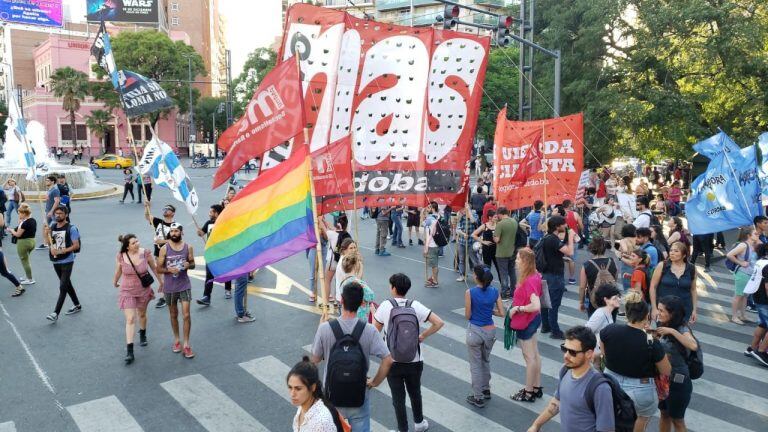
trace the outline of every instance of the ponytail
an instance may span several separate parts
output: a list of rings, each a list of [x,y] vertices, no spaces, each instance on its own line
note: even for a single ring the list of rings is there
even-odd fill
[[[343,428],[339,413],[336,407],[328,400],[323,395],[323,390],[317,367],[311,362],[308,356],[303,356],[301,361],[292,367],[286,378],[286,382],[290,377],[295,376],[310,390],[314,385],[314,390],[311,396],[316,400],[321,400],[330,413],[336,427],[337,432],[343,432]]]
[[[480,264],[475,266],[473,270],[475,275],[475,277],[480,284],[482,289],[484,290],[488,288],[493,280],[493,276],[490,267],[482,264]]]

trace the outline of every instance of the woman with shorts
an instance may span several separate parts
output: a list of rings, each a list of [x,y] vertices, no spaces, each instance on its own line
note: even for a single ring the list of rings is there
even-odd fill
[[[544,397],[541,382],[541,370],[542,362],[537,345],[536,333],[541,323],[541,310],[540,298],[542,291],[542,275],[535,270],[535,256],[533,250],[529,248],[520,248],[516,260],[516,273],[518,277],[518,284],[514,290],[512,306],[509,311],[510,323],[510,328],[514,330],[526,364],[526,376],[525,387],[510,397],[515,401],[534,402],[538,398]]]
[[[419,238],[420,216],[418,207],[410,206],[407,209],[407,225],[409,241],[409,245],[412,246],[413,244],[413,234],[415,230],[417,239],[420,245],[423,243]]]
[[[757,258],[756,247],[762,243],[760,239],[760,233],[752,226],[740,229],[738,238],[738,242],[728,253],[726,258],[737,265],[734,275],[734,282],[735,290],[732,302],[732,313],[731,322],[740,325],[744,325],[746,304],[747,302],[744,293],[744,288],[754,272],[755,265]]]
[[[119,291],[118,306],[123,310],[126,321],[125,327],[126,335],[127,353],[125,359],[125,364],[131,364],[134,359],[134,352],[133,348],[134,342],[136,317],[138,313],[140,345],[145,347],[148,343],[146,335],[147,321],[146,309],[148,304],[154,297],[152,287],[143,287],[139,276],[145,274],[151,269],[159,283],[158,293],[163,291],[163,278],[158,274],[153,255],[148,249],[141,248],[137,237],[133,234],[126,234],[117,238],[122,245],[116,259],[116,267],[113,284]]]

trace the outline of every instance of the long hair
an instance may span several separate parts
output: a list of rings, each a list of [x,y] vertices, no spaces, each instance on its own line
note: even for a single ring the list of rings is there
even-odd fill
[[[286,383],[293,376],[297,377],[309,390],[314,386],[314,391],[312,391],[312,396],[315,400],[321,400],[325,406],[330,412],[337,430],[339,432],[343,431],[336,407],[328,400],[323,395],[323,390],[322,383],[319,377],[318,369],[310,360],[308,356],[303,356],[301,361],[296,364],[289,372],[286,378]]]
[[[135,234],[127,233],[129,234],[125,234],[118,237],[118,241],[121,243],[120,252],[123,253],[127,253],[130,244],[130,240],[134,238],[137,238]]]
[[[669,317],[668,322],[662,323],[664,326],[677,329],[685,324],[685,309],[682,301],[678,296],[668,295],[659,299],[658,303],[664,305],[668,313]]]
[[[518,251],[518,263],[516,267],[517,281],[517,286],[519,286],[530,276],[537,272],[535,265],[535,256],[533,251],[529,248],[520,248]]]
[[[685,244],[680,241],[674,241],[670,246],[670,252],[672,248],[677,248],[682,255],[682,260],[683,262],[687,262],[690,255],[690,253],[689,249]],[[670,264],[671,262],[671,257],[669,260]]]
[[[663,231],[662,227],[658,225],[654,225],[649,228],[655,233],[654,243],[658,243],[659,246],[661,246],[662,250],[668,252],[669,250],[669,245]]]
[[[353,274],[358,277],[361,277],[363,272],[363,260],[361,255],[357,252],[344,256],[342,259],[342,268],[344,272],[349,274]]]
[[[641,259],[640,264],[645,266],[647,267],[650,263],[650,258],[647,252],[641,248],[636,248],[636,249],[632,251],[632,254],[636,255]]]

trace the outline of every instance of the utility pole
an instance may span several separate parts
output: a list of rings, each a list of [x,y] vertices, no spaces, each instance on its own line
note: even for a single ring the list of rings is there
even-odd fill
[[[231,126],[233,122],[233,101],[232,78],[232,69],[231,50],[226,50],[226,63],[227,79],[226,77],[227,89],[226,114],[227,118],[227,127]]]
[[[532,116],[533,91],[533,60],[534,48],[529,45],[527,47],[521,44],[519,51],[519,65],[521,69],[519,77],[519,95],[518,118],[520,121],[531,120]],[[520,0],[519,33],[519,38],[533,43],[534,25],[534,6],[535,0]]]
[[[192,81],[191,56],[186,56],[188,63],[188,79],[189,83],[188,92],[188,103],[189,125],[189,141],[188,146],[194,142],[196,138],[196,131],[194,119],[194,110],[192,102]]]

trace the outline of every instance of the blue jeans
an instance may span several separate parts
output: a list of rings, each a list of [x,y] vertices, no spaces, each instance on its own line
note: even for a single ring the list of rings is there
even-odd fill
[[[638,417],[652,417],[658,410],[658,398],[656,390],[655,383],[653,378],[646,378],[642,379],[627,377],[606,369],[605,373],[614,377],[622,389],[633,400]]]
[[[246,312],[244,302],[247,287],[248,283],[248,275],[246,274],[235,279],[234,301],[234,305],[236,314],[239,318],[244,316],[245,312]]]
[[[370,432],[370,401],[366,390],[366,399],[361,407],[350,408],[338,407],[337,408],[340,412],[348,421],[351,427],[352,432]]]
[[[393,223],[393,227],[392,244],[394,246],[398,246],[402,244],[403,225],[402,224],[402,214],[398,213],[393,213],[392,219]]]
[[[5,223],[7,227],[12,227],[12,221],[14,212],[17,212],[18,206],[18,205],[17,201],[11,200],[10,199],[7,203],[6,219]]]
[[[558,312],[565,290],[565,280],[562,274],[543,273],[543,279],[547,281],[551,302],[552,309],[541,309],[543,325],[542,326],[542,330],[549,330],[554,334],[562,333],[558,323]]]
[[[315,247],[306,250],[306,255],[309,262],[310,272],[309,282],[310,286],[310,290],[312,293],[316,293],[317,283],[316,277],[317,269],[317,251]]]

